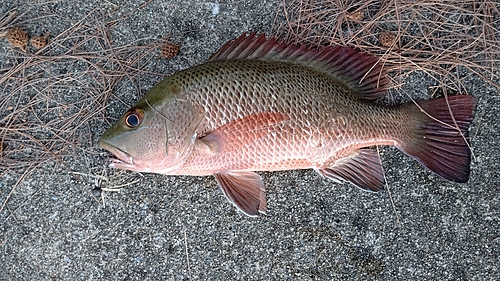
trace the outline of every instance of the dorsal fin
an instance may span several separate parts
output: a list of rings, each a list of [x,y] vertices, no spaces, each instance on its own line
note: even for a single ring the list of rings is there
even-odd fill
[[[274,38],[266,39],[265,34],[258,35],[255,33],[248,35],[245,33],[236,39],[228,42],[209,58],[209,61],[246,59],[263,59],[294,62],[306,65],[328,73],[348,87],[361,98],[372,100],[384,95],[388,84],[388,80],[387,75],[377,57],[367,53],[357,51],[349,47],[339,46],[329,46],[320,50],[316,49],[309,49],[304,46],[300,46],[286,43],[282,41],[278,42]]]

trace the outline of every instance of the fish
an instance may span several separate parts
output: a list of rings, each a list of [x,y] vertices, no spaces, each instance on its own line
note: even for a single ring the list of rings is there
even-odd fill
[[[167,175],[214,176],[225,196],[235,207],[248,216],[256,216],[267,211],[266,188],[258,171],[275,171],[305,169],[313,169],[320,175],[338,182],[349,182],[366,191],[384,190],[385,180],[381,160],[375,147],[385,145],[394,146],[446,180],[463,183],[469,179],[471,156],[468,140],[468,128],[473,120],[476,102],[472,95],[456,95],[390,106],[374,101],[387,94],[389,80],[387,72],[376,56],[345,46],[330,46],[319,49],[292,44],[254,33],[244,34],[226,43],[204,63],[178,72],[166,78],[153,87],[100,137],[97,145],[112,154],[111,167],[139,172],[155,173]]]

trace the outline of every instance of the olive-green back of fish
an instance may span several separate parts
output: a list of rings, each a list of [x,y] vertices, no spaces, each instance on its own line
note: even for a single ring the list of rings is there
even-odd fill
[[[313,168],[322,175],[338,181],[347,180],[364,189],[379,190],[383,188],[384,178],[380,160],[375,150],[366,147],[377,145],[394,145],[435,172],[448,179],[460,182],[467,181],[471,154],[466,144],[467,128],[473,118],[474,100],[469,96],[459,96],[391,107],[376,105],[372,100],[385,94],[387,80],[375,57],[344,47],[331,47],[318,51],[268,40],[264,36],[245,35],[224,46],[204,64],[181,71],[167,78],[152,89],[107,132],[101,137],[100,144],[118,157],[114,164],[117,168],[180,175],[214,175],[228,199],[247,215],[255,215],[266,210],[263,182],[255,171],[270,171]],[[163,132],[156,136],[153,132]]]
[[[404,138],[404,134],[409,134],[399,124],[404,117],[399,109],[378,106],[357,97],[330,75],[310,67],[289,62],[256,60],[226,60],[207,63],[175,74],[168,81],[182,88],[182,99],[186,99],[204,113],[206,121],[198,132],[199,137],[208,134],[227,124],[239,121],[244,127],[231,133],[230,137],[235,140],[225,142],[233,143],[234,151],[227,150],[214,156],[209,154],[199,155],[190,159],[177,174],[210,175],[217,171],[234,170],[266,171],[312,168],[325,166],[324,162],[331,162],[350,154],[368,143],[379,143]],[[256,116],[255,120],[245,120],[249,116]],[[248,148],[241,151],[240,146]]]

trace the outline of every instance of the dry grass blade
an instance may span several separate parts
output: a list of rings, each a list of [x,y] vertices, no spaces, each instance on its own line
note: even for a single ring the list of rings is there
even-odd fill
[[[19,21],[20,18],[26,14],[26,13],[19,15],[17,9],[13,8],[8,11],[3,15],[0,18],[0,37],[2,37],[6,35],[9,28],[13,27],[14,24]]]
[[[274,36],[290,42],[317,48],[328,45],[347,45],[378,56],[384,67],[389,71],[393,89],[402,86],[407,75],[420,70],[435,81],[434,93],[439,92],[445,95],[451,91],[467,95],[467,90],[463,81],[467,74],[473,73],[500,90],[500,49],[499,38],[500,14],[497,2],[485,0],[468,2],[450,0],[396,1],[377,1],[373,0],[363,1],[341,0],[311,1],[293,0],[283,2],[283,14],[286,19],[286,24],[279,24],[274,27]],[[396,219],[401,227],[398,214],[389,189],[389,195]],[[413,102],[412,96],[405,92]]]
[[[95,120],[105,120],[106,103],[113,98],[112,93],[120,82],[125,79],[134,80],[138,74],[144,73],[143,66],[150,60],[157,57],[157,50],[164,40],[150,40],[146,45],[140,40],[121,46],[114,46],[110,37],[110,28],[116,21],[107,20],[106,16],[94,11],[61,33],[53,35],[49,42],[39,50],[34,50],[25,54],[13,50],[8,54],[0,71],[0,176],[11,169],[27,167],[37,164],[55,160],[63,162],[65,157],[74,155],[75,150],[85,144],[92,143],[91,136],[88,132],[88,124]],[[1,23],[7,26],[18,19],[15,10],[11,10],[2,19]],[[46,17],[56,17],[55,14]]]
[[[500,89],[500,45],[498,41],[499,11],[496,1],[484,1],[466,2],[449,0],[417,1],[406,0],[400,1],[361,1],[341,0],[319,1],[285,1],[283,6],[287,24],[277,25],[274,28],[276,36],[294,43],[299,43],[314,47],[335,44],[348,45],[380,56],[382,61],[392,72],[393,79],[400,84],[404,77],[414,71],[423,71],[433,78],[441,88],[450,88],[461,93],[467,92],[461,81],[465,70],[473,73]],[[383,41],[378,41],[382,37]]]

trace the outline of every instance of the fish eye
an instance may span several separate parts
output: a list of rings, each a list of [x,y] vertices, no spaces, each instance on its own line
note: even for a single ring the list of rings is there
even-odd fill
[[[124,119],[126,124],[129,128],[135,128],[141,124],[143,120],[144,114],[142,110],[138,109],[130,109],[126,114]]]

